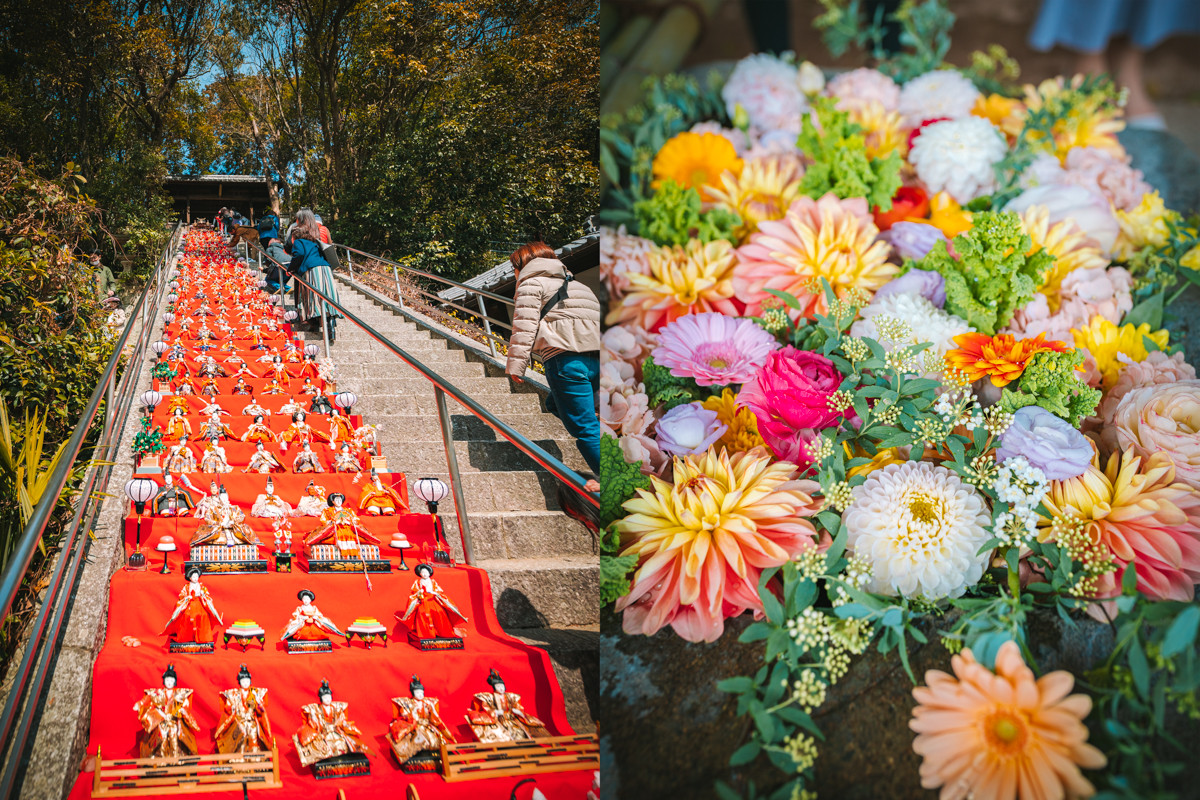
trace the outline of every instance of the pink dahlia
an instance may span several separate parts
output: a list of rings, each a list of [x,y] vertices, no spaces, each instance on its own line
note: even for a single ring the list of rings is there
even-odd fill
[[[1105,395],[1095,413],[1105,424],[1111,424],[1117,407],[1125,396],[1136,389],[1193,380],[1198,376],[1195,369],[1185,361],[1183,352],[1178,352],[1169,356],[1160,350],[1149,354],[1143,361],[1126,364],[1119,373],[1115,384]]]
[[[620,299],[629,289],[628,275],[633,274],[648,275],[650,271],[649,255],[656,247],[653,241],[626,233],[624,225],[615,230],[607,227],[601,227],[600,266],[601,278],[605,281],[613,300]]]
[[[1190,380],[1164,385],[1140,388],[1128,393],[1122,398],[1113,415],[1113,422],[1120,447],[1131,450],[1144,458],[1156,453],[1166,455],[1175,466],[1177,479],[1200,492],[1200,380]]]
[[[750,379],[765,362],[768,355],[779,347],[777,339],[750,320],[734,318],[715,312],[707,312],[678,318],[658,332],[658,345],[653,353],[654,363],[669,369],[674,377],[692,377],[700,386],[740,384]]]
[[[824,94],[837,98],[837,106],[838,110],[848,111],[864,108],[872,102],[878,102],[889,112],[897,110],[900,96],[900,88],[892,78],[874,69],[865,67],[844,72],[832,78],[826,86]]]
[[[787,346],[772,353],[753,379],[745,384],[738,396],[738,405],[750,409],[756,417],[759,432],[776,457],[801,466],[808,466],[812,460],[806,448],[816,431],[835,425],[844,413],[830,408],[829,397],[840,388],[843,377],[829,359],[819,354]]]
[[[1095,147],[1073,147],[1067,154],[1064,165],[1052,153],[1037,157],[1023,175],[1023,181],[1030,184],[1045,184],[1050,183],[1081,186],[1105,195],[1116,209],[1130,211],[1137,207],[1143,196],[1153,189],[1144,179],[1142,171],[1131,168],[1128,155],[1121,157],[1111,152]]]
[[[1073,344],[1072,329],[1086,327],[1093,316],[1099,315],[1115,324],[1132,308],[1132,277],[1123,267],[1074,269],[1063,279],[1058,293],[1059,305],[1057,311],[1052,313],[1047,295],[1040,292],[1027,304],[1015,312],[1005,332],[1019,334],[1025,339],[1044,333],[1047,338]]]

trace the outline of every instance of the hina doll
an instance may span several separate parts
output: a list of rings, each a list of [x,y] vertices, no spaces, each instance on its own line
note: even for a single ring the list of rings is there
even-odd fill
[[[360,472],[362,467],[360,460],[359,455],[351,451],[350,442],[343,442],[339,451],[335,454],[333,462],[333,472]]]
[[[253,390],[245,383],[245,379],[243,377],[239,376],[236,381],[234,386],[232,389],[231,394],[236,395],[251,395]]]
[[[198,752],[195,733],[200,728],[192,713],[192,689],[177,688],[177,677],[172,664],[168,665],[162,676],[162,688],[144,690],[144,695],[133,707],[144,732],[139,738],[139,757],[144,758],[175,758],[188,755],[194,755]]]
[[[198,375],[201,377],[211,378],[222,377],[228,377],[228,373],[212,356],[208,356],[198,370]]]
[[[346,417],[342,416],[336,408],[331,408],[329,412],[330,416],[330,443],[343,442],[348,442],[352,440],[354,435],[353,429]]]
[[[285,346],[285,350],[283,358],[286,363],[293,364],[301,363],[304,359],[303,355],[292,342],[288,342]]]
[[[176,406],[171,417],[168,421],[165,432],[166,439],[178,439],[185,435],[190,436],[193,432],[190,422],[184,415],[184,408]]]
[[[170,448],[164,461],[163,468],[165,472],[176,472],[183,473],[197,471],[197,463],[194,455],[188,443],[188,436],[185,432],[181,437],[178,444]]]
[[[268,689],[253,686],[251,674],[243,663],[237,675],[238,687],[221,692],[222,708],[221,718],[214,732],[216,751],[223,754],[268,752],[272,749],[273,739],[266,709],[268,702]]]
[[[251,396],[250,403],[242,409],[241,414],[245,416],[257,417],[260,418],[271,415],[271,411],[260,404]],[[261,421],[260,419],[255,419],[256,422]]]
[[[173,386],[173,392],[178,395],[193,395],[197,394],[195,386],[189,377],[183,375]]]
[[[441,718],[438,709],[438,699],[427,698],[420,678],[414,675],[410,682],[410,697],[392,697],[394,719],[388,727],[388,737],[401,764],[423,750],[440,751],[441,745],[455,743],[455,736]]]
[[[233,546],[245,544],[250,545],[261,545],[251,528],[245,523],[245,513],[230,502],[224,486],[219,491],[217,504],[207,513],[205,523],[198,528],[190,544],[194,547],[201,545],[216,545]]]
[[[272,379],[271,384],[266,387],[262,392],[263,395],[281,395],[289,393],[279,382],[277,379]]]
[[[250,378],[257,378],[257,376],[248,366],[243,360],[239,364],[238,369],[230,376],[237,379]]]
[[[291,640],[312,641],[328,639],[330,634],[345,638],[345,634],[327,617],[321,613],[314,603],[316,595],[308,589],[302,589],[297,596],[301,603],[294,611],[281,637],[281,641]]]
[[[273,349],[255,359],[255,363],[271,364],[278,356],[277,350]]]
[[[371,482],[364,487],[360,495],[358,507],[360,511],[365,511],[372,516],[385,515],[393,515],[400,509],[407,510],[407,505],[396,491],[390,486],[384,486],[376,470],[371,469]]]
[[[210,492],[199,500],[196,505],[194,513],[194,518],[202,521],[207,519],[211,511],[215,509],[220,502],[219,489],[215,479],[210,482]]]
[[[313,397],[308,409],[310,413],[323,414],[330,414],[335,410],[327,396],[322,393],[318,392]]]
[[[280,356],[277,355],[273,357],[271,362],[261,377],[265,379],[274,379],[285,383],[289,381],[290,375]]]
[[[199,468],[201,472],[220,473],[226,473],[231,472],[233,468],[228,464],[224,448],[220,444],[216,436],[210,438],[208,443],[201,457]]]
[[[361,448],[378,445],[379,425],[366,424],[355,430],[355,439]]]
[[[521,705],[519,695],[507,692],[503,679],[493,668],[487,680],[493,691],[476,693],[465,717],[480,742],[502,742],[542,737],[548,735],[543,723],[526,712]]]
[[[200,582],[201,570],[194,566],[187,569],[185,575],[187,582],[180,591],[173,612],[162,633],[174,641],[185,642],[212,642],[214,638],[214,631],[222,624],[222,620],[214,605],[208,590]]]
[[[187,398],[176,395],[172,395],[168,402],[166,410],[169,417],[174,417],[178,411],[186,414],[191,411],[191,406]]]
[[[315,396],[321,393],[320,388],[313,383],[311,378],[305,377],[304,381],[299,391],[301,395],[308,396]]]
[[[279,412],[282,415],[294,416],[297,412],[302,412],[306,410],[294,397],[290,397],[285,403],[281,405]]]
[[[265,449],[262,441],[257,441],[256,449],[249,460],[247,466],[243,469],[243,473],[255,472],[266,474],[273,472],[285,472],[286,468],[273,453]]]
[[[319,369],[312,357],[306,355],[303,362],[296,371],[288,373],[295,379],[306,378],[310,381],[319,378]]]
[[[303,410],[295,412],[292,416],[293,421],[291,425],[279,435],[281,441],[288,444],[310,442],[315,439],[320,441],[329,442],[329,436],[316,430],[306,421],[306,414]]]
[[[294,512],[291,506],[276,494],[273,480],[268,476],[264,493],[257,496],[251,510],[251,516],[273,518],[292,516]]]
[[[321,760],[349,753],[367,753],[367,746],[361,741],[363,734],[347,715],[348,704],[342,701],[334,702],[328,682],[323,680],[318,691],[319,703],[305,704],[301,710],[304,722],[293,738],[303,766],[307,766]]]
[[[296,505],[296,516],[306,516],[319,517],[327,506],[326,493],[325,489],[310,480],[305,490],[305,494]]]
[[[306,440],[302,445],[302,449],[293,460],[292,470],[294,474],[315,473],[323,473],[325,470],[316,452],[312,451],[310,443]]]
[[[326,357],[320,363],[318,368],[319,372],[319,379],[324,387],[325,391],[331,394],[337,394],[336,369],[332,361]]]
[[[433,567],[426,563],[420,563],[413,569],[416,578],[410,591],[409,604],[399,619],[407,624],[418,639],[454,638],[461,635],[455,630],[455,626],[466,622],[467,618],[455,607],[438,583],[432,579]]]
[[[169,471],[164,475],[164,484],[159,488],[152,505],[154,515],[167,517],[172,516],[185,516],[196,506],[189,492],[175,485],[173,477]]]
[[[208,419],[201,425],[200,434],[201,437],[211,439],[216,438],[235,439],[237,438],[230,427],[221,420],[218,412],[212,412]]]
[[[360,543],[379,544],[379,540],[371,534],[359,526],[357,514],[343,505],[345,498],[341,492],[334,492],[329,495],[326,508],[322,513],[318,521],[318,527],[311,533],[305,537],[305,546],[310,547],[322,544],[331,544],[337,547],[342,559],[360,558]]]
[[[221,415],[230,416],[229,412],[223,409],[217,401],[210,401],[198,412],[204,415],[211,416],[215,415],[219,416]]]
[[[215,378],[208,378],[204,380],[199,393],[206,396],[216,396],[220,394],[220,389]]]
[[[263,414],[259,414],[255,416],[253,421],[244,434],[240,437],[242,442],[256,442],[261,443],[278,441],[278,436],[266,425]]]

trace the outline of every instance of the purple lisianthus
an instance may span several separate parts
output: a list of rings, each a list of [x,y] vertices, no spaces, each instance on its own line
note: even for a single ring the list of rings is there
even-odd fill
[[[661,450],[672,455],[682,456],[703,453],[726,432],[728,426],[718,421],[717,411],[705,409],[700,403],[695,402],[677,406],[666,413],[656,424],[656,440]]]
[[[1031,465],[1040,469],[1049,480],[1065,480],[1081,476],[1092,462],[1093,450],[1090,441],[1063,419],[1038,406],[1027,406],[1016,411],[1012,423],[1004,433],[996,453],[997,463],[1018,456],[1024,456]]]
[[[922,296],[939,309],[944,308],[946,296],[945,291],[945,282],[943,276],[936,272],[912,268],[909,272],[884,284],[875,294],[874,298],[880,298],[896,294],[912,294]]]
[[[918,260],[924,257],[938,241],[947,242],[947,238],[939,228],[927,223],[907,221],[895,222],[888,230],[880,234],[880,238],[891,244],[901,258]]]
[[[739,384],[750,380],[778,345],[776,338],[751,320],[731,317],[718,312],[707,312],[680,317],[659,331],[657,346],[652,354],[655,363],[668,369],[675,377],[691,377],[701,386]]]

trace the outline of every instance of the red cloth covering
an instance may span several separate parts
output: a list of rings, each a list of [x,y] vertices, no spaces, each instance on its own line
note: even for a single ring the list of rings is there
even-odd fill
[[[194,430],[197,426],[197,420],[203,420],[205,416],[199,412],[207,405],[214,402],[229,412],[230,416],[221,415],[222,420],[227,422],[240,416],[243,409],[253,401],[272,412],[272,416],[278,414],[280,409],[290,398],[286,395],[267,395],[251,397],[246,395],[219,395],[215,396],[195,395],[182,395],[192,411],[185,414],[192,422]],[[164,430],[168,415],[166,410],[172,398],[169,394],[163,398],[153,415],[152,422],[160,428]],[[316,425],[318,420],[325,420],[329,415],[306,411],[314,396],[296,394],[295,398],[299,405],[303,405],[310,423]],[[352,414],[350,418],[356,428],[363,424],[363,417],[358,414]],[[290,423],[290,415],[283,414],[281,418]],[[336,407],[331,396],[327,394],[332,405]],[[246,416],[247,425],[253,418]],[[339,408],[339,414],[345,414]]]

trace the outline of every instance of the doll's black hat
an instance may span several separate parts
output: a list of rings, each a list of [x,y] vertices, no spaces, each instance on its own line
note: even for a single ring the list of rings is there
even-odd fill
[[[434,571],[432,566],[427,563],[423,562],[418,564],[414,567],[414,574],[420,576],[423,569],[426,572],[427,576],[431,577]]]
[[[302,600],[306,594],[310,600],[315,600],[315,594],[311,591],[307,589],[301,589],[297,595],[298,600]]]
[[[318,697],[319,698],[325,695],[330,695],[332,698],[332,692],[329,684],[327,679],[323,679],[317,693]]]
[[[162,677],[164,681],[169,677],[178,681],[177,676],[173,664],[169,663],[165,671],[163,672]]]
[[[242,663],[240,667],[237,677],[239,683],[243,678],[247,679],[251,679],[251,674],[248,669],[246,664]]]
[[[498,684],[504,683],[504,680],[496,670],[492,668],[486,682],[494,688]]]
[[[420,679],[417,675],[413,675],[413,676],[410,682],[410,693],[414,693],[418,690],[424,691],[423,685]]]

